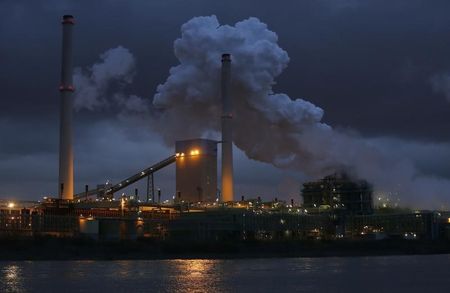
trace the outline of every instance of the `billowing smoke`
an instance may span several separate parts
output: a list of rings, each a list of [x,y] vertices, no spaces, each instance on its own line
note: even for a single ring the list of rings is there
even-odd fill
[[[273,163],[277,165],[291,163],[298,154],[298,135],[308,129],[317,128],[325,131],[330,128],[320,122],[323,114],[323,110],[302,99],[293,100],[284,94],[272,94],[272,87],[275,79],[286,67],[289,61],[288,54],[277,45],[277,34],[268,30],[266,25],[254,17],[232,26],[220,26],[215,16],[194,18],[182,26],[182,37],[175,41],[175,54],[181,64],[170,69],[170,75],[166,82],[158,87],[153,103],[156,108],[165,109],[159,119],[160,123],[172,130],[163,134],[165,139],[169,143],[180,137],[199,137],[212,130],[219,130],[220,104],[219,79],[221,54],[227,52],[232,54],[232,93],[234,106],[235,140],[236,145],[245,151],[250,158]]]
[[[287,52],[280,48],[277,35],[255,17],[230,25],[220,25],[215,16],[193,18],[181,27],[181,37],[174,42],[174,50],[180,65],[171,68],[168,79],[159,86],[153,100],[153,113],[151,126],[158,131],[169,146],[176,140],[200,137],[219,138],[221,109],[220,96],[220,55],[229,52],[232,56],[232,94],[234,107],[234,142],[249,158],[273,164],[278,167],[299,170],[313,178],[318,178],[336,171],[345,171],[356,177],[367,179],[379,191],[390,192],[415,206],[438,208],[449,203],[447,197],[450,190],[450,180],[422,176],[411,160],[399,158],[377,141],[363,138],[354,133],[337,130],[322,122],[323,110],[308,101],[272,91],[276,79],[288,65],[289,59]],[[77,87],[87,84],[86,93],[93,94],[88,101],[78,101],[89,109],[108,104],[107,91],[110,81],[122,83],[130,82],[133,75],[134,57],[121,58],[120,55],[131,55],[127,50],[119,47],[102,55],[102,63],[96,64],[78,79],[83,81]],[[145,107],[145,100],[135,96],[119,100],[139,109]],[[119,63],[108,58],[112,56],[120,60],[130,60],[122,70],[111,70]],[[101,74],[96,74],[97,68],[109,68],[100,70]],[[115,50],[122,53],[111,54]],[[82,90],[77,96],[83,95]]]
[[[149,105],[139,97],[135,95],[124,95],[123,90],[132,83],[135,73],[135,58],[128,49],[119,46],[108,50],[99,56],[101,61],[87,68],[83,69],[79,67],[74,70],[73,80],[76,89],[75,93],[74,104],[76,110],[87,109],[92,111],[112,107],[120,107],[122,112],[147,112]]]
[[[375,144],[354,134],[336,130],[322,122],[323,110],[309,102],[299,98],[293,98],[281,93],[273,93],[272,88],[276,78],[287,67],[289,60],[288,54],[277,44],[278,39],[276,34],[268,29],[266,25],[254,17],[237,23],[233,26],[220,25],[216,17],[195,17],[181,27],[181,37],[174,42],[175,54],[181,64],[170,69],[170,74],[166,82],[159,86],[153,102],[154,106],[164,110],[158,119],[159,126],[164,126],[163,138],[170,144],[176,139],[206,136],[211,136],[211,130],[219,131],[220,103],[219,81],[220,65],[220,57],[222,53],[232,53],[232,94],[234,106],[234,141],[237,147],[243,150],[249,158],[270,163],[278,167],[297,169],[315,178],[337,171],[346,171],[356,177],[364,178],[373,183],[378,190],[397,194],[405,200],[424,206],[439,207],[450,190],[450,182],[446,180],[421,176],[410,160],[395,157]]]
[[[379,160],[380,155],[363,141],[335,131],[329,126],[321,122],[323,110],[307,101],[272,92],[275,79],[286,67],[289,61],[288,54],[278,46],[276,34],[268,29],[266,25],[255,18],[250,18],[231,26],[221,26],[215,16],[194,18],[182,26],[182,37],[175,41],[175,55],[181,63],[170,70],[170,75],[165,83],[159,86],[153,102],[154,106],[165,110],[158,120],[166,128],[163,135],[168,144],[181,137],[199,137],[213,129],[219,131],[220,103],[219,83],[220,57],[224,51],[232,54],[232,96],[235,109],[234,118],[234,143],[252,159],[271,163],[279,167],[288,167],[297,168],[314,176],[319,176],[332,171],[359,166],[358,161]],[[359,169],[354,172],[360,174]]]

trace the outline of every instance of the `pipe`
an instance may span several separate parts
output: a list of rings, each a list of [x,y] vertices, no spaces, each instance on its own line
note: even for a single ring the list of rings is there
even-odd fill
[[[62,63],[60,91],[60,138],[59,161],[59,182],[58,186],[60,186],[59,198],[67,200],[72,200],[74,191],[73,168],[72,127],[73,105],[73,94],[74,88],[72,84],[72,31],[74,23],[74,18],[70,15],[64,15],[62,22],[63,29],[62,50]]]
[[[221,83],[222,113],[221,121],[222,123],[222,201],[224,202],[233,201],[234,197],[233,172],[232,136],[232,114],[233,110],[232,105],[232,100],[230,96],[231,72],[231,58],[230,54],[223,54],[222,57]]]

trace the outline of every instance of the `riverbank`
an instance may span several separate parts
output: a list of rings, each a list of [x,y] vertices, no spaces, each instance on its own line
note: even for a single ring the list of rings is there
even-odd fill
[[[205,259],[252,258],[291,257],[373,256],[382,255],[446,254],[450,254],[450,243],[446,241],[436,242],[429,241],[411,240],[350,241],[346,240],[324,241],[241,241],[197,242],[179,241],[175,242],[144,239],[136,241],[104,242],[87,239],[58,238],[48,237],[39,237],[37,238],[14,238],[0,239],[0,260],[115,260],[138,259],[190,259],[194,258]]]

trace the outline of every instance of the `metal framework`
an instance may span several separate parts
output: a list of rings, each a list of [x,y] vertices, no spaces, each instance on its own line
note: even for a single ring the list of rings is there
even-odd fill
[[[106,190],[101,188],[92,189],[86,192],[80,193],[74,196],[75,199],[81,199],[85,197],[100,194],[111,195],[146,177],[148,181],[147,194],[147,201],[150,195],[149,189],[151,189],[152,200],[154,201],[154,194],[153,173],[175,162],[177,157],[175,154],[169,157],[133,175],[110,187],[106,187]],[[151,187],[150,186],[150,178],[151,180]]]

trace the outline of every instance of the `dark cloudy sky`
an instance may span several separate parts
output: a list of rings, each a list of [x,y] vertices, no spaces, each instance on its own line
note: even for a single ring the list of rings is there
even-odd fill
[[[367,138],[386,141],[390,151],[409,157],[427,174],[450,178],[450,146],[450,105],[445,95],[450,93],[450,83],[441,85],[441,90],[433,90],[431,79],[450,73],[450,2],[445,0],[303,0],[281,1],[142,0],[128,1],[0,0],[0,198],[36,198],[57,192],[58,111],[61,31],[60,19],[63,14],[72,14],[76,17],[74,52],[74,66],[88,66],[97,61],[99,55],[108,49],[120,45],[129,49],[137,59],[137,73],[130,90],[140,96],[152,99],[157,85],[165,81],[170,67],[178,64],[173,52],[173,41],[180,36],[180,26],[194,16],[216,14],[221,24],[231,24],[252,16],[257,17],[279,35],[279,45],[287,51],[291,60],[288,67],[279,78],[275,90],[293,97],[302,97],[325,110],[324,121],[334,127],[354,131]],[[149,131],[149,126],[123,123],[112,111],[103,110],[95,113],[80,111],[75,116],[76,189],[80,192],[85,184],[93,185],[108,180],[117,181],[169,155],[173,150],[163,145],[157,135]],[[302,174],[279,170],[265,164],[249,161],[239,152],[236,161],[236,178],[238,194],[289,197],[298,196]],[[155,178],[167,196],[174,191],[174,168],[168,168]]]

